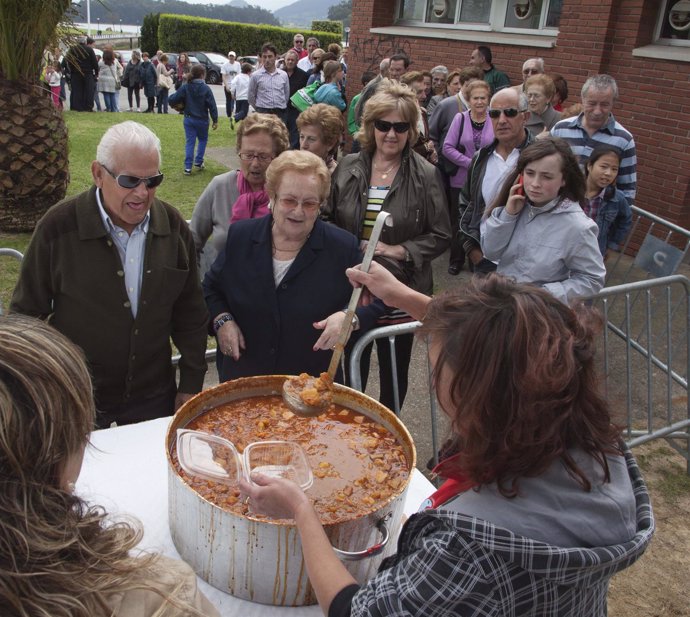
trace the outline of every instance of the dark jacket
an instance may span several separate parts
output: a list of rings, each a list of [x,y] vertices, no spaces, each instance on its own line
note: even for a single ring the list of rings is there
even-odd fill
[[[141,61],[134,63],[130,60],[127,64],[125,68],[123,76],[122,81],[128,84],[128,87],[134,88],[139,86],[141,82],[141,76],[139,68],[141,65]]]
[[[596,221],[598,228],[598,242],[601,253],[605,255],[608,249],[618,250],[620,245],[625,239],[632,223],[632,212],[631,207],[624,193],[613,185],[606,188],[601,206],[597,212]]]
[[[79,43],[69,49],[66,55],[66,59],[72,75],[77,74],[82,76],[91,75],[97,76],[99,71],[98,62],[93,48],[85,43]]]
[[[274,279],[272,259],[272,215],[239,221],[230,226],[225,247],[204,279],[203,288],[211,319],[224,312],[231,313],[244,336],[246,347],[238,361],[223,355],[220,376],[222,380],[257,375],[308,373],[315,376],[327,369],[331,356],[331,351],[313,351],[313,346],[321,334],[312,324],[346,307],[352,291],[344,270],[361,262],[361,255],[356,238],[333,225],[317,220],[310,235],[277,288]],[[363,330],[371,328],[377,316],[364,309],[358,309],[357,313]]]
[[[207,121],[210,113],[213,124],[218,122],[218,112],[212,90],[202,79],[196,79],[184,84],[173,93],[169,98],[169,104],[173,105],[180,101],[185,101],[185,106],[184,113],[185,117],[190,117]]]
[[[430,294],[433,289],[431,262],[448,248],[451,236],[446,198],[440,173],[435,167],[407,147],[402,158],[401,166],[382,205],[383,210],[390,212],[394,222],[392,227],[384,226],[380,239],[384,243],[394,245],[401,244],[406,248],[412,259],[413,274],[409,286],[420,292]],[[332,177],[331,195],[323,212],[325,218],[360,238],[366,209],[371,172],[371,155],[366,151],[347,156],[339,163]]]
[[[481,249],[480,242],[480,224],[485,212],[487,204],[485,204],[482,194],[482,184],[489,155],[494,151],[498,143],[498,139],[494,139],[493,143],[480,149],[474,156],[468,172],[466,183],[460,192],[458,205],[460,212],[459,226],[462,235],[463,247],[467,253],[476,248]],[[525,129],[525,140],[518,148],[521,152],[525,147],[533,142],[531,134]]]
[[[188,226],[175,208],[156,199],[150,209],[151,216],[146,240],[142,283],[137,316],[133,317],[125,287],[120,256],[103,224],[96,200],[96,187],[53,206],[38,223],[22,263],[20,278],[12,298],[11,311],[45,319],[84,350],[93,378],[98,408],[110,408],[126,402],[151,397],[166,391],[174,381],[174,368],[171,362],[171,338],[181,354],[179,392],[195,393],[201,390],[206,369],[205,354],[208,316],[200,289],[193,238]]]
[[[157,88],[157,75],[155,67],[150,60],[146,61],[142,60],[138,65],[139,81],[144,90],[144,95],[147,97],[155,97]]]

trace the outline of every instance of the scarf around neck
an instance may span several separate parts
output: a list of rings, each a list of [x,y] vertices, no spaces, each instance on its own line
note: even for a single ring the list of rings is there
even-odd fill
[[[269,213],[269,198],[268,194],[265,190],[253,191],[249,183],[244,176],[241,170],[237,172],[237,187],[240,195],[233,205],[230,223],[245,219],[256,218],[261,218]]]

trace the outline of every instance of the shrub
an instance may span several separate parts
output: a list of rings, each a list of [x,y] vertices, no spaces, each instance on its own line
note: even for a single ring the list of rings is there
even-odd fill
[[[275,45],[279,51],[286,51],[292,47],[294,33],[301,32],[305,37],[316,36],[324,48],[333,42],[341,43],[341,35],[330,32],[317,32],[283,28],[266,25],[256,25],[230,22],[179,15],[161,14],[158,26],[158,48],[179,51],[189,50],[212,51],[225,55],[231,49],[241,55],[254,55],[259,53],[262,45],[269,41]]]

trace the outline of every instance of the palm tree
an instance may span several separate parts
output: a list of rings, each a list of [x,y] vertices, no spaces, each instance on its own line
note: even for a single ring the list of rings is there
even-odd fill
[[[40,77],[45,48],[56,40],[56,30],[71,5],[70,0],[0,0],[0,231],[32,231],[37,221],[49,207],[64,197],[69,180],[67,130],[61,112],[52,103],[49,92],[41,85]]]

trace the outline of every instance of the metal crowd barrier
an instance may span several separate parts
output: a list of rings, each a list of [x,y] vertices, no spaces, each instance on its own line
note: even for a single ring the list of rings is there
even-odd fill
[[[7,248],[0,248],[0,257],[10,257],[15,259],[20,262],[21,262],[23,258],[23,254],[15,249]],[[0,315],[4,314],[3,313],[3,309],[2,300],[0,297]]]
[[[619,253],[612,253],[607,265],[606,286],[617,285],[675,274],[685,259],[690,248],[690,231],[633,205],[633,223]]]

